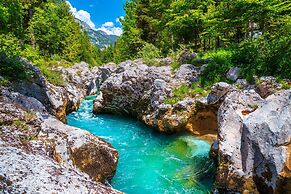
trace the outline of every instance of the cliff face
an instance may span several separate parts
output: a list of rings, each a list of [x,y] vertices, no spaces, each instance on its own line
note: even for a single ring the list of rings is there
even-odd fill
[[[27,67],[34,73],[32,78],[28,82],[14,83],[16,87],[0,88],[0,189],[5,193],[49,193],[53,192],[60,193],[72,193],[77,191],[81,193],[120,193],[109,187],[105,186],[101,183],[110,180],[114,175],[116,170],[118,159],[118,152],[110,144],[86,131],[65,125],[61,120],[65,120],[66,113],[78,108],[79,100],[86,95],[95,92],[91,82],[95,82],[87,64],[82,63],[66,69],[60,68],[66,81],[65,85],[61,87],[55,86],[47,82],[36,67],[26,62]]]

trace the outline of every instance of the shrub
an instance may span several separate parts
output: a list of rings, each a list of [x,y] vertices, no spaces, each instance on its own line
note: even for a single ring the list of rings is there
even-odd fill
[[[19,45],[20,45],[20,43],[18,39],[11,33],[7,33],[9,34],[0,34],[0,54],[3,53],[5,53],[7,56],[12,57],[19,56],[20,54],[21,49]]]
[[[25,45],[24,48],[21,53],[21,56],[29,61],[34,62],[40,60],[41,56],[41,55],[38,48],[34,49],[31,45]]]
[[[287,36],[282,33],[277,35],[265,34],[256,39],[252,39],[245,41],[241,43],[239,48],[233,59],[233,62],[239,65],[242,69],[242,74],[246,77],[250,77],[254,75],[262,76],[265,75],[291,79],[291,60],[290,56],[291,52],[291,39]]]
[[[142,49],[138,52],[138,57],[143,59],[143,60],[146,64],[151,65],[157,66],[159,64],[157,59],[161,57],[161,53],[159,49],[152,44],[146,43]]]
[[[208,60],[208,64],[205,68],[201,76],[200,81],[203,86],[209,86],[216,82],[225,81],[225,82],[229,82],[230,81],[225,78],[227,72],[231,67],[236,66],[232,63],[232,59],[235,52],[231,49],[226,50],[222,49],[218,50],[209,51],[203,55],[202,59],[207,60]]]
[[[9,57],[5,54],[0,54],[0,75],[4,77],[5,82],[10,81],[20,80],[24,80],[28,78],[30,74],[30,72],[25,68],[23,63],[16,57]]]
[[[54,63],[51,61],[47,62],[43,59],[40,59],[35,63],[37,66],[41,71],[44,77],[51,83],[58,86],[62,86],[64,85],[64,81],[61,72],[57,71],[52,69]]]

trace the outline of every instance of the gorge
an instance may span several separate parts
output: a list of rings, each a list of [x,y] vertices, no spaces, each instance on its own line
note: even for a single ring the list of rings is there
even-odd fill
[[[110,183],[114,188],[129,194],[134,193],[202,193],[212,192],[215,170],[215,166],[213,161],[209,157],[210,143],[196,138],[189,134],[179,135],[172,136],[158,133],[136,120],[127,118],[109,115],[100,115],[96,116],[92,114],[93,100],[84,100],[81,104],[80,109],[68,116],[68,124],[80,128],[85,129],[111,143],[119,152],[119,160],[116,174]]]
[[[90,70],[87,63],[80,63],[68,68],[59,67],[54,70],[61,72],[66,84],[62,86],[56,86],[48,82],[40,73],[37,67],[24,60],[25,66],[33,74],[29,81],[21,82],[13,82],[11,86],[1,87],[0,109],[1,127],[1,152],[0,156],[1,174],[1,189],[7,193],[40,191],[44,193],[52,191],[67,193],[72,191],[100,193],[116,193],[120,192],[131,193],[164,193],[170,192],[185,193],[230,192],[277,193],[290,190],[290,108],[291,90],[285,90],[271,77],[262,77],[259,85],[251,85],[239,86],[234,84],[216,83],[206,95],[201,92],[180,99],[173,103],[169,103],[176,87],[194,82],[203,69],[187,64],[183,65],[173,73],[168,66],[154,67],[147,66],[141,61],[127,61],[119,65],[109,64]],[[71,127],[62,122],[68,123]]]

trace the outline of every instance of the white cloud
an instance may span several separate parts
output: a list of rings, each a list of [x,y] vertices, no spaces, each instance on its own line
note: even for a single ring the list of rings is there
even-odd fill
[[[114,23],[109,21],[110,22],[105,22],[101,27],[97,28],[96,27],[94,23],[91,19],[91,14],[84,10],[79,10],[79,11],[75,8],[73,7],[69,1],[66,1],[70,8],[70,10],[75,17],[80,20],[87,23],[92,29],[96,30],[100,30],[108,34],[109,35],[114,35],[119,36],[121,35],[123,31],[121,27],[116,27]],[[120,22],[119,18],[123,18],[124,17],[120,17],[116,19],[116,23],[119,23],[121,23]],[[117,21],[118,19],[118,22]]]
[[[76,18],[86,23],[93,29],[95,29],[95,24],[92,22],[90,13],[86,12],[88,11],[83,10],[79,10],[79,11],[75,8],[73,7],[69,1],[66,1],[66,2],[69,6],[72,13]]]
[[[100,30],[108,34],[109,35],[114,35],[119,36],[121,35],[123,31],[122,28],[118,27],[106,27],[102,25],[103,26],[99,28],[96,30]]]
[[[114,27],[114,23],[112,22],[106,22],[101,26],[108,27]]]
[[[122,28],[118,27],[115,26],[113,22],[105,22],[101,27],[96,30],[100,30],[108,34],[109,35],[114,35],[119,36],[121,35],[123,31]]]

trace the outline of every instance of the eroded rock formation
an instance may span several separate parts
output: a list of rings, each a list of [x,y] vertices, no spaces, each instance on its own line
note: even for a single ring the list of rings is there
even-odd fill
[[[102,72],[101,77],[100,93],[95,100],[94,105],[94,113],[109,113],[127,115],[135,117],[141,120],[148,125],[163,132],[171,133],[186,130],[196,133],[207,134],[211,133],[213,137],[209,139],[213,140],[217,134],[216,115],[217,109],[216,105],[211,104],[201,100],[202,96],[195,98],[186,98],[181,100],[174,104],[168,104],[164,101],[173,95],[173,90],[183,85],[188,86],[197,81],[201,69],[189,64],[182,65],[174,74],[169,66],[150,67],[139,61],[127,61],[114,68],[111,65],[102,67],[100,71]],[[212,123],[208,129],[202,129],[201,126],[205,123]]]
[[[218,156],[219,164],[216,183],[218,187],[231,191],[255,193],[291,193],[290,161],[291,125],[291,89],[273,94],[264,100],[254,90],[246,91],[233,91],[228,94],[218,112],[219,126],[219,147]]]
[[[48,82],[37,67],[25,60],[22,60],[27,68],[31,73],[31,76],[29,80],[16,82],[14,84],[15,91],[27,96],[35,98],[41,102],[51,114],[55,116],[59,119],[64,122],[66,121],[66,115],[71,112],[78,109],[80,103],[80,99],[84,98],[87,95],[91,95],[96,94],[97,90],[97,81],[95,73],[89,69],[89,65],[83,62],[75,65],[69,68],[59,67],[53,70],[60,72],[63,78],[64,82],[62,86],[57,86],[52,84]]]
[[[121,193],[102,184],[111,179],[114,175],[116,170],[118,159],[118,152],[108,143],[84,130],[69,126],[60,121],[65,119],[67,113],[73,110],[77,109],[79,101],[85,96],[97,92],[96,84],[92,87],[92,81],[96,79],[88,68],[88,65],[84,63],[78,64],[70,68],[59,68],[63,75],[66,82],[65,86],[55,86],[51,84],[44,78],[36,67],[26,62],[26,66],[34,73],[29,81],[20,83],[13,83],[15,88],[0,87],[0,191],[6,193],[72,193],[76,192],[81,193]]]

